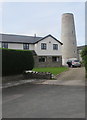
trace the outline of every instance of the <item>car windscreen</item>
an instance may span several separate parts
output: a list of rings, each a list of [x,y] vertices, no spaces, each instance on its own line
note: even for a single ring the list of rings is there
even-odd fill
[[[79,62],[79,60],[74,60],[74,62]]]

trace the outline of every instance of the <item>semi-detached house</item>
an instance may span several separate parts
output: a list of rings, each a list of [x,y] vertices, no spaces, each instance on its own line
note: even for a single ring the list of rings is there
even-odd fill
[[[13,49],[28,50],[32,50],[33,52],[34,59],[35,63],[35,67],[58,67],[62,65],[62,52],[61,54],[62,46],[63,44],[61,42],[51,35],[48,35],[44,37],[30,36],[18,35],[4,34],[0,34],[0,47],[3,48]]]

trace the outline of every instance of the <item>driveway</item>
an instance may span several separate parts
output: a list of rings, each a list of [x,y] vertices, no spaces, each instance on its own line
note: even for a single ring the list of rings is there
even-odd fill
[[[44,82],[39,84],[51,84],[54,85],[52,84],[57,85],[69,85],[73,86],[71,85],[78,86],[76,85],[81,86],[85,86],[85,68],[83,67],[79,68],[71,68],[67,71],[62,73],[62,74],[56,76],[56,79],[58,80],[47,80]]]

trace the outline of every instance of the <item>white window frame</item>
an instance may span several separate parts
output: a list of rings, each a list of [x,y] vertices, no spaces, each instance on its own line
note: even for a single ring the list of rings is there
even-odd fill
[[[29,50],[29,44],[27,43],[23,43],[23,49],[25,50]]]
[[[41,50],[46,50],[47,48],[47,44],[45,43],[41,43]]]
[[[53,50],[58,50],[58,44],[53,44]]]
[[[8,48],[8,43],[6,42],[2,42],[2,48]]]

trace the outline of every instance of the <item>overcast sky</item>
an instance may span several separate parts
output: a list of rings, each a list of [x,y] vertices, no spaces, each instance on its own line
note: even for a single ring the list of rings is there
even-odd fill
[[[63,13],[73,13],[74,15],[75,24],[76,32],[77,41],[77,45],[84,45],[85,43],[85,3],[83,2],[45,2],[47,3],[43,2],[23,2],[4,2],[2,6],[2,30],[0,26],[0,32],[5,33],[28,35],[32,36],[35,34],[38,36],[45,36],[49,34],[51,34],[55,37],[61,41],[61,17]]]

